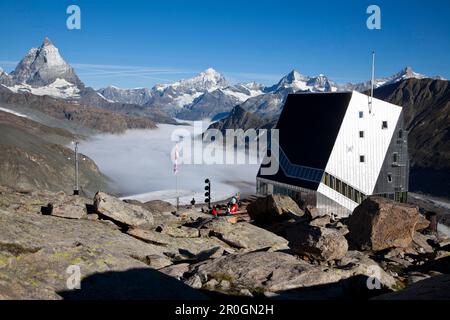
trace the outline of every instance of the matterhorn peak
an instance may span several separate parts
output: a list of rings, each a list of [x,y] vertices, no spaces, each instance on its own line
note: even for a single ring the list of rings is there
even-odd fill
[[[45,37],[43,44],[42,43],[41,48],[45,47],[46,46],[53,46],[53,44],[49,38],[47,37]]]
[[[49,85],[59,79],[65,80],[70,83],[78,87],[82,87],[84,86],[71,66],[66,63],[60,54],[59,51],[53,44],[47,36],[39,48],[32,48],[20,62],[11,74],[11,75],[16,83],[25,83],[37,87]]]

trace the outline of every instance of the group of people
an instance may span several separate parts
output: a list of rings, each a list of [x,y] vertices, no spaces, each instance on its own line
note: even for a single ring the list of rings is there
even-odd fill
[[[237,196],[233,196],[226,206],[225,211],[221,213],[220,211],[220,207],[218,205],[214,205],[211,211],[211,214],[216,217],[219,216],[235,215],[238,213],[239,209],[239,204]]]
[[[210,211],[211,214],[216,217],[219,216],[224,216],[235,215],[239,212],[240,200],[240,193],[238,193],[234,196],[233,196],[226,206],[222,205],[213,205],[212,209]],[[193,208],[194,208],[196,202],[194,198],[190,201]]]

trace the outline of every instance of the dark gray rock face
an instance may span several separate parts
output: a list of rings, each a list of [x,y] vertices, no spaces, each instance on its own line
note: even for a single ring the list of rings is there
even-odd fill
[[[79,87],[84,87],[84,85],[78,77],[72,67],[67,64],[61,56],[58,50],[47,37],[39,48],[32,48],[20,62],[11,74],[13,80],[17,83],[26,83],[36,87],[49,85],[57,79],[63,79]]]
[[[216,122],[210,125],[209,129],[217,129],[224,133],[228,129],[235,129],[233,130],[241,129],[245,130],[252,129],[258,129],[263,127],[267,123],[268,119],[263,118],[256,114],[251,113],[242,108],[240,105],[236,105],[231,111],[227,117]]]

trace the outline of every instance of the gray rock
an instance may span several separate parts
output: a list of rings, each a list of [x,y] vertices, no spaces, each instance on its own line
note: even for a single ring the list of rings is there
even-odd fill
[[[314,260],[327,261],[334,260],[338,260],[345,256],[349,247],[346,239],[338,230],[334,229],[320,227],[310,226],[303,224],[298,224],[294,227],[288,229],[286,238],[289,240],[289,247],[295,252],[299,254],[304,255]]]
[[[185,281],[185,285],[186,284],[195,289],[198,289],[202,288],[202,282],[199,276],[197,275],[193,275],[192,277]]]
[[[320,217],[314,218],[309,224],[310,226],[319,227],[325,227],[331,223],[331,217],[329,216],[322,216]]]
[[[234,224],[229,223],[226,219],[222,218],[213,219],[203,225],[201,229],[207,229],[209,235],[213,235],[218,237],[223,241],[233,247],[250,251],[265,249],[279,249],[287,247],[287,240],[261,228],[255,226],[249,223],[241,222]]]
[[[346,266],[346,268],[335,268],[316,266],[310,264],[291,255],[280,252],[252,252],[241,254],[233,254],[193,266],[191,272],[204,275],[209,279],[215,279],[220,282],[224,280],[229,281],[232,288],[239,289],[248,289],[251,293],[268,292],[280,292],[293,289],[302,288],[334,283],[360,275],[370,277],[375,276],[380,279],[380,283],[388,287],[395,286],[395,279],[386,273],[372,260],[364,256],[353,256],[356,262],[352,265]]]
[[[230,282],[227,280],[222,280],[220,283],[220,285],[221,289],[228,290],[231,286]]]
[[[199,229],[182,226],[177,227],[168,225],[170,226],[162,226],[161,234],[165,234],[176,238],[196,238],[200,236],[199,231]]]
[[[417,282],[430,278],[432,276],[418,272],[411,272],[407,274],[407,285],[411,285]]]
[[[405,248],[411,245],[416,227],[419,220],[419,214],[418,207],[406,204],[401,204],[385,198],[377,197],[370,197],[362,202],[354,211],[349,219],[348,226],[350,231],[349,236],[350,240],[361,250],[368,250],[379,251],[390,248],[399,247]]]
[[[188,272],[190,264],[186,263],[181,263],[179,264],[171,265],[167,267],[165,267],[159,270],[161,272],[172,277],[177,278],[175,279],[181,280],[186,272]]]
[[[253,297],[253,294],[249,291],[251,290],[245,289],[241,289],[239,292],[240,295],[249,297]]]
[[[63,218],[74,219],[82,219],[87,218],[86,199],[74,196],[69,196],[71,197],[66,197],[62,199],[51,204],[52,208],[51,215]]]
[[[216,279],[213,279],[209,280],[209,281],[205,283],[204,287],[208,289],[212,289],[216,288],[219,284],[219,283]]]
[[[130,226],[138,226],[141,228],[150,228],[153,224],[153,217],[151,213],[143,208],[139,206],[125,203],[119,199],[102,192],[97,192],[94,198],[94,202],[95,210],[100,214],[120,223]]]
[[[431,237],[422,234],[418,232],[415,232],[413,238],[413,245],[416,246],[418,251],[421,251],[421,253],[433,253],[434,251],[433,247],[427,242],[430,238]]]
[[[300,217],[304,215],[304,213],[299,207],[296,202],[287,196],[277,195],[270,195],[264,198],[259,198],[251,203],[247,207],[247,211],[250,217],[254,220],[261,223],[267,223],[275,221],[280,219],[280,218],[293,215],[297,217]]]
[[[234,250],[225,243],[218,239],[213,237],[209,238],[176,238],[151,230],[145,230],[137,228],[130,228],[126,233],[145,242],[159,246],[166,254],[170,254],[172,260],[179,262],[183,260],[198,261],[209,259],[210,256],[218,255],[222,255],[223,251],[233,252]]]
[[[159,269],[172,265],[172,261],[168,258],[164,256],[158,255],[149,255],[147,256],[146,256],[143,262],[144,262],[149,266],[152,268],[157,269]]]
[[[319,217],[326,216],[327,214],[321,211],[317,208],[313,206],[309,205],[307,205],[305,209],[305,217],[309,219],[310,220],[312,220]]]

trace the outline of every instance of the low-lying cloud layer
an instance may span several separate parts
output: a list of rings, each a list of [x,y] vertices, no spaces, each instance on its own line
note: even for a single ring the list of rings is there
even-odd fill
[[[197,202],[203,202],[204,184],[205,178],[210,178],[212,186],[212,198],[217,200],[226,198],[237,192],[248,194],[255,192],[255,180],[259,165],[198,165],[181,164],[177,175],[173,175],[173,163],[171,159],[171,151],[175,144],[171,139],[172,131],[182,128],[192,131],[192,127],[188,126],[161,125],[155,130],[131,130],[121,135],[99,135],[88,141],[80,143],[80,152],[92,158],[98,165],[103,173],[110,177],[123,196],[133,195],[159,191],[164,191],[155,194],[163,198],[172,199],[174,192],[177,188],[183,197],[182,202],[189,200],[195,195]],[[146,198],[140,200],[152,199],[154,195]]]

